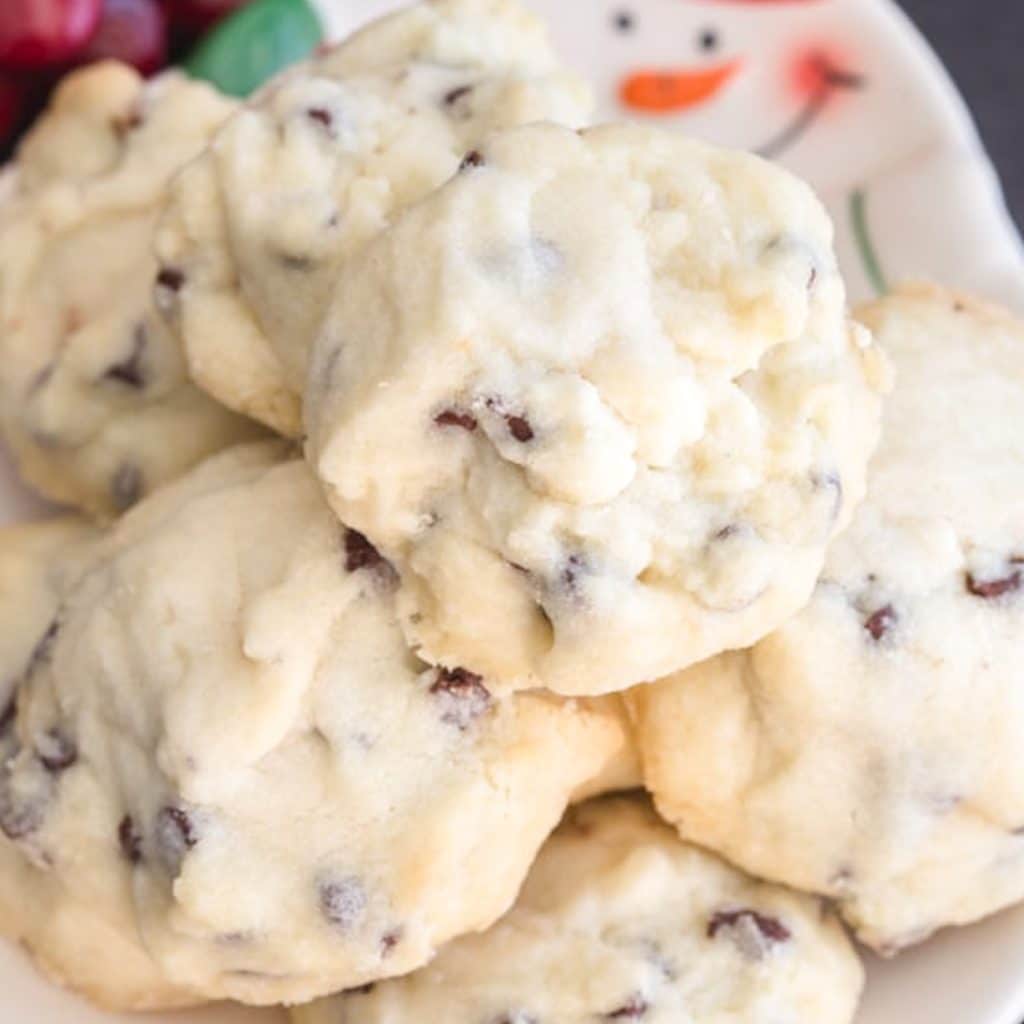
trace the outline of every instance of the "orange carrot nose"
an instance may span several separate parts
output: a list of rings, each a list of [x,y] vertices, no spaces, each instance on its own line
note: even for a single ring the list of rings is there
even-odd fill
[[[633,73],[622,82],[620,89],[620,98],[625,107],[647,113],[668,113],[677,112],[702,102],[714,96],[738,70],[741,62],[736,60],[699,71],[671,71],[643,70]]]

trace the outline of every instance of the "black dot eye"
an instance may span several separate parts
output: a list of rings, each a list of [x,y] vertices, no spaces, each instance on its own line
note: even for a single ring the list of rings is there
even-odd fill
[[[720,41],[718,34],[714,29],[706,28],[701,31],[698,37],[698,44],[701,50],[708,53],[713,52],[718,49]]]
[[[623,9],[619,11],[613,16],[612,23],[616,30],[622,33],[630,33],[636,28],[636,19],[631,11]]]

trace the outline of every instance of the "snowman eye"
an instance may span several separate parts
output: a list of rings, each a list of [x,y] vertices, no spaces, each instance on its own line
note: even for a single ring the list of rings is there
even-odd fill
[[[632,32],[636,26],[636,19],[632,12],[625,9],[617,11],[613,16],[612,23],[617,31],[624,34]]]
[[[707,53],[713,52],[719,48],[720,40],[717,31],[711,28],[705,28],[700,33],[698,37],[698,44],[700,49]]]

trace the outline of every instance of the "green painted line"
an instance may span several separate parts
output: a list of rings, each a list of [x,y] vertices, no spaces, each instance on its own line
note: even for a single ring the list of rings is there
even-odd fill
[[[889,287],[876,250],[871,237],[868,225],[866,207],[867,197],[865,191],[858,189],[851,194],[850,203],[850,213],[856,244],[867,278],[878,295],[885,294]]]

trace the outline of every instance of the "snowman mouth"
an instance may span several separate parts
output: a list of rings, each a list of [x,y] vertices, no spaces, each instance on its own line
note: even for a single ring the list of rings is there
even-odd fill
[[[622,83],[620,90],[620,99],[627,108],[653,114],[675,113],[703,102],[719,92],[741,67],[741,61],[736,59],[696,71],[642,69],[628,76]]]
[[[822,56],[815,59],[817,84],[806,102],[794,118],[779,132],[767,142],[754,149],[757,154],[768,159],[776,159],[800,140],[814,124],[825,110],[835,95],[844,92],[859,91],[865,87],[866,79],[863,74],[838,67]]]

